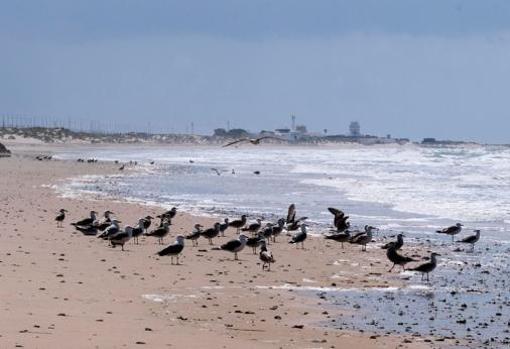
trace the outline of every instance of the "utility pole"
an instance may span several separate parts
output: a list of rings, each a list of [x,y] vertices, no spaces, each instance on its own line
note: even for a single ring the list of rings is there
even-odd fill
[[[295,123],[296,117],[295,115],[291,115],[291,119],[292,121],[291,126],[291,130],[294,131],[295,131]]]

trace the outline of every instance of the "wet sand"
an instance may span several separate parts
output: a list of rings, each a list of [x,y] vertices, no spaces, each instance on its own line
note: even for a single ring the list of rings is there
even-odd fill
[[[308,238],[302,251],[287,243],[288,237],[280,236],[275,244],[268,245],[277,260],[269,272],[262,271],[258,258],[247,247],[236,262],[229,253],[212,249],[204,239],[200,239],[198,247],[186,246],[179,266],[171,265],[170,259],[154,255],[162,247],[151,237],[140,238],[140,245],[128,244],[125,252],[107,247],[104,241],[77,233],[69,223],[85,217],[90,209],[100,212],[110,208],[124,224],[134,225],[139,217],[161,213],[161,208],[129,203],[108,201],[103,198],[61,198],[52,187],[71,177],[86,174],[118,174],[118,165],[106,163],[91,164],[62,161],[35,161],[34,151],[19,150],[12,146],[13,158],[0,159],[0,190],[2,198],[0,206],[0,237],[2,244],[0,259],[0,291],[2,314],[0,321],[0,347],[44,348],[63,344],[78,348],[102,348],[133,347],[180,348],[184,347],[231,348],[238,347],[265,348],[441,348],[455,345],[454,338],[438,342],[437,338],[408,335],[376,334],[323,326],[324,322],[330,322],[354,310],[333,307],[326,297],[304,295],[293,288],[302,286],[344,288],[398,287],[405,285],[405,280],[394,274],[386,273],[390,266],[382,250],[376,244],[361,254],[359,246],[347,246],[342,250],[339,244],[316,238]],[[164,243],[171,243],[176,234],[189,232],[196,222],[210,226],[212,219],[191,216],[181,212],[177,216]],[[70,210],[63,228],[57,228],[54,218],[60,207]],[[213,240],[216,247],[235,236],[235,230],[228,230],[225,237]]]

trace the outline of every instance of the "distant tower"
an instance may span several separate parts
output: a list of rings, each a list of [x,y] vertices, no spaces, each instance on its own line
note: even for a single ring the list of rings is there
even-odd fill
[[[292,124],[291,125],[291,130],[294,131],[295,129],[295,125],[296,117],[295,115],[291,115]]]
[[[194,135],[194,122],[191,122],[191,134]]]
[[[361,133],[360,132],[360,126],[359,122],[355,121],[353,121],[352,123],[351,121],[349,128],[351,138],[352,137],[360,137]]]

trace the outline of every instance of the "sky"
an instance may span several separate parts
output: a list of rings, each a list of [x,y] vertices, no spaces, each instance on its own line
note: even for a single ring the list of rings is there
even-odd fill
[[[329,134],[347,133],[350,121],[360,121],[362,133],[419,139],[426,137],[470,140],[494,143],[510,143],[510,0],[217,0],[213,1],[113,0],[0,0],[0,115],[44,116],[64,120],[74,126],[93,120],[109,130],[114,127],[167,132],[187,132],[193,124],[196,133],[209,134],[217,127],[239,127],[254,131],[290,126],[290,115],[295,114],[298,123],[318,132],[327,129]]]

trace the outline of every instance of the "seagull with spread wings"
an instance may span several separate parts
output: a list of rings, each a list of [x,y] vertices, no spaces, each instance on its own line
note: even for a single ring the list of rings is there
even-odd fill
[[[267,139],[275,139],[280,141],[284,141],[286,140],[278,137],[270,136],[262,136],[264,137],[254,138],[242,138],[228,143],[224,145],[223,146],[223,147],[227,147],[238,143],[244,142],[248,142],[252,144],[253,145],[259,145],[262,140]]]

